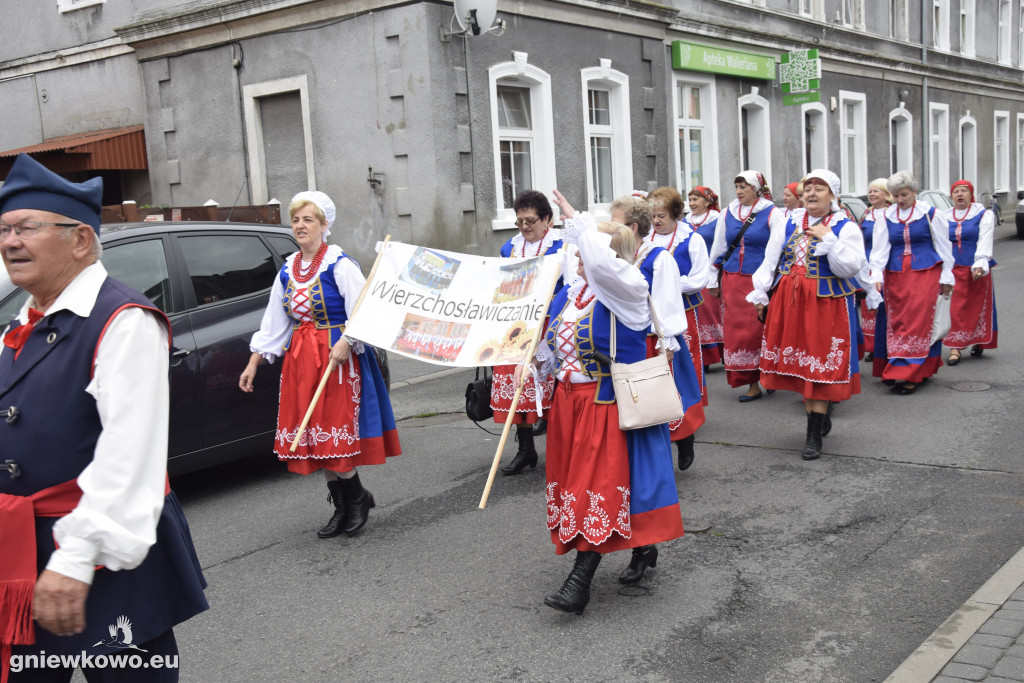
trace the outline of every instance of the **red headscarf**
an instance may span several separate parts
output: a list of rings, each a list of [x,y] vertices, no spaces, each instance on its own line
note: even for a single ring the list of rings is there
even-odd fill
[[[706,199],[709,204],[709,210],[712,209],[716,211],[720,210],[718,203],[718,195],[713,192],[709,187],[703,186],[696,186],[690,190],[690,194],[696,194]]]
[[[969,189],[970,195],[970,201],[972,204],[975,203],[975,198],[974,187],[972,183],[964,179],[962,179],[954,182],[951,186],[950,191],[951,196],[954,189],[959,186],[965,186]]]

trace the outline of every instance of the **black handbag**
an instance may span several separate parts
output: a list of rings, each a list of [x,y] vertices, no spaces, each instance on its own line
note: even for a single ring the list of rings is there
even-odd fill
[[[480,367],[476,371],[475,380],[467,385],[465,394],[466,400],[466,416],[475,423],[493,418],[493,411],[490,405],[492,379],[488,372],[487,367],[483,367],[483,378],[480,377]]]

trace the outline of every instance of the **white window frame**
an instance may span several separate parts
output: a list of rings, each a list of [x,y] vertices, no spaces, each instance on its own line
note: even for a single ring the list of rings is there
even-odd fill
[[[1016,119],[1016,171],[1017,187],[1018,191],[1024,190],[1024,113],[1018,113]]]
[[[976,54],[975,36],[976,32],[975,25],[975,20],[976,0],[960,0],[960,21],[959,25],[960,35],[960,44],[961,54],[966,57],[974,58]]]
[[[513,61],[496,64],[488,69],[488,76],[492,131],[492,151],[494,163],[495,217],[492,221],[492,231],[515,229],[515,209],[504,208],[502,197],[500,146],[501,136],[499,128],[497,89],[499,81],[504,85],[530,89],[532,133],[531,153],[533,189],[552,197],[552,191],[557,188],[553,126],[553,106],[550,74],[527,62],[528,54],[513,51]]]
[[[1010,0],[998,0],[997,13],[997,52],[996,57],[998,62],[1004,64],[1011,64],[1011,48],[1010,41],[1012,20],[1011,19],[1011,5]]]
[[[611,68],[611,59],[599,59],[599,66],[581,69],[584,136],[584,154],[586,161],[588,211],[596,216],[603,217],[607,215],[611,202],[616,198],[630,193],[633,188],[633,181],[629,85],[629,78],[626,74]],[[612,159],[612,201],[597,204],[594,196],[594,172],[590,147],[591,136],[611,137]],[[591,88],[607,90],[609,97],[610,126],[594,126],[590,124],[589,109],[589,92]]]
[[[864,0],[841,0],[841,22],[844,26],[858,30],[864,30],[865,24]]]
[[[976,187],[978,186],[977,159],[978,146],[977,141],[977,122],[968,110],[966,115],[959,120],[959,140],[960,172],[959,179],[965,179],[969,181]]]
[[[1009,122],[1010,118],[1008,110],[995,110],[994,114],[993,145],[994,173],[993,177],[994,193],[1008,192],[1010,184],[1009,179],[1009,151],[1010,137]]]
[[[828,111],[824,104],[818,102],[802,104],[801,109],[801,158],[805,176],[810,171],[820,168],[829,168],[828,161],[828,127],[827,123]],[[807,127],[808,115],[817,120],[814,131],[808,131]],[[805,152],[807,148],[809,136],[811,147],[811,157],[809,165]]]
[[[913,116],[910,111],[906,109],[904,103],[901,102],[899,107],[890,111],[888,118],[889,150],[890,175],[902,170],[913,171]],[[893,124],[894,120],[898,124],[896,132],[897,139],[893,140]],[[893,162],[891,151],[895,143],[896,149],[896,158]]]
[[[798,11],[801,16],[819,21],[824,21],[825,17],[824,4],[824,0],[800,0]]]
[[[1017,40],[1018,50],[1018,60],[1017,67],[1024,70],[1024,4],[1022,4],[1019,9],[1018,15],[1018,36]]]
[[[950,32],[949,21],[950,17],[949,0],[932,0],[932,47],[937,50],[949,52],[950,48]]]
[[[852,194],[865,194],[868,189],[867,149],[866,102],[866,94],[839,90],[840,131],[840,166],[843,191]],[[847,103],[855,103],[854,121],[847,120]],[[851,137],[855,143],[854,159],[849,159],[847,142]],[[854,165],[855,174],[848,173],[851,161]]]
[[[690,175],[679,149],[679,134],[681,129],[694,127],[684,118],[678,95],[681,84],[700,87],[702,146],[702,164],[705,186],[716,187],[719,181],[717,125],[717,103],[715,78],[688,72],[684,75],[678,73],[673,80],[672,101],[673,105],[673,121],[670,137],[672,143],[675,167],[675,187],[685,198],[690,188],[688,184]]]
[[[104,4],[107,0],[57,0],[58,10],[61,14],[99,5]]]
[[[906,42],[910,40],[909,21],[909,0],[890,0],[890,37],[896,40]]]
[[[949,105],[944,103],[929,103],[928,133],[929,145],[929,167],[926,174],[928,185],[925,189],[945,189],[950,186],[949,171]],[[934,120],[937,113],[941,121],[938,131],[935,129]],[[937,147],[938,154],[935,153]]]
[[[738,98],[737,102],[738,130],[742,138],[742,128],[743,112],[747,110],[748,124],[748,134],[759,143],[756,151],[749,146],[745,157],[742,148],[742,139],[740,140],[740,153],[741,169],[761,172],[764,176],[769,187],[772,187],[771,156],[771,138],[770,109],[768,100],[758,94],[758,87],[752,87],[751,92]]]
[[[243,86],[243,109],[246,127],[246,143],[248,148],[250,179],[254,204],[265,204],[270,199],[267,178],[262,115],[256,100],[266,97],[293,92],[299,92],[302,119],[306,166],[306,185],[309,190],[316,190],[316,183],[311,121],[309,92],[306,74],[302,75]]]

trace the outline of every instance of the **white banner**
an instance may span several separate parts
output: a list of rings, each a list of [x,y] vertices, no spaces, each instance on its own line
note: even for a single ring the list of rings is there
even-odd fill
[[[522,258],[484,257],[432,249],[388,241],[361,304],[354,317],[346,323],[346,335],[394,353],[430,363],[466,367],[512,364],[525,361],[530,341],[544,321],[551,291],[561,272],[561,257],[557,255]]]

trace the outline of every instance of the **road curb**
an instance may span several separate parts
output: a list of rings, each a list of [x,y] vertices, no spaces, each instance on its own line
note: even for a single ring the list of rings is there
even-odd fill
[[[934,679],[960,649],[1024,582],[1024,548],[1022,548],[937,629],[886,679],[885,683],[924,683]]]
[[[453,376],[467,371],[473,368],[457,367],[459,368],[452,368],[407,379],[393,382],[390,388],[391,391],[437,379]]]

